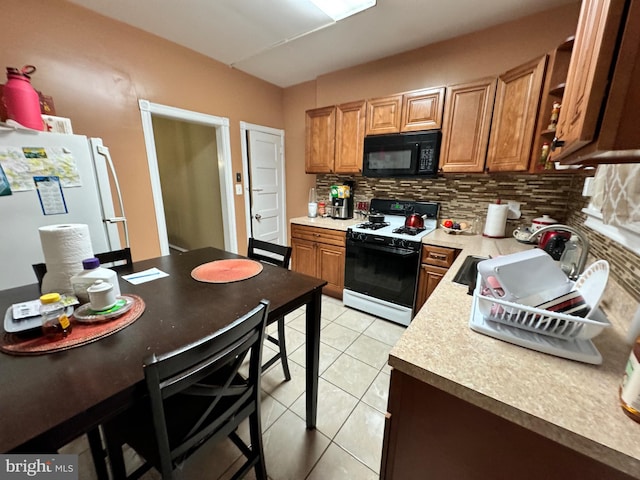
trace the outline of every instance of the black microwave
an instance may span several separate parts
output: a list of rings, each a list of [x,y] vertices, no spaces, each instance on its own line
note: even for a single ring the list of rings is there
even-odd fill
[[[408,133],[368,136],[364,140],[363,176],[373,177],[419,176],[430,177],[437,177],[441,137],[441,132],[436,130],[413,133]]]

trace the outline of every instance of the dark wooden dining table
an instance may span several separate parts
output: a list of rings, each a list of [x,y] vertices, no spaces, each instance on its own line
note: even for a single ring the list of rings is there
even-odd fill
[[[265,264],[259,274],[249,279],[228,283],[205,283],[194,280],[190,274],[195,267],[215,260],[244,257],[214,248],[205,248],[136,262],[132,266],[119,269],[121,275],[156,267],[170,276],[134,286],[121,278],[119,282],[122,293],[139,295],[147,305],[141,317],[122,330],[91,343],[59,352],[30,356],[16,356],[0,352],[0,452],[23,451],[36,451],[43,445],[63,445],[82,434],[94,430],[97,425],[140,400],[145,392],[142,359],[153,352],[166,352],[194,341],[229,324],[265,299],[270,301],[268,324],[306,304],[306,424],[311,429],[316,426],[320,333],[321,295],[325,281],[278,267]],[[38,288],[35,284],[0,291],[0,307],[3,313],[14,303],[38,298]]]

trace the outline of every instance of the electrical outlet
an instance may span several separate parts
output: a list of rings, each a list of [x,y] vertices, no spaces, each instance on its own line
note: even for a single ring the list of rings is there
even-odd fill
[[[235,185],[236,195],[241,196],[243,192],[242,186],[241,184],[237,184]]]
[[[589,197],[593,196],[593,177],[586,177],[585,180],[582,193],[582,196],[587,197]]]

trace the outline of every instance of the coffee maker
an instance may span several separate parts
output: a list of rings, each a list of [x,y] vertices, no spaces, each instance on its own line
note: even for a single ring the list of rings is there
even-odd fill
[[[331,185],[330,192],[332,211],[332,218],[337,219],[349,219],[353,218],[354,207],[353,196],[353,182],[347,182],[343,185]]]

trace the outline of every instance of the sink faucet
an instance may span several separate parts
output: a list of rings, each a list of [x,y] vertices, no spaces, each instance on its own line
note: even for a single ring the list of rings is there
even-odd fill
[[[548,231],[566,231],[575,235],[579,240],[581,244],[581,252],[577,264],[570,265],[570,270],[567,276],[572,280],[576,280],[583,271],[585,267],[587,259],[590,244],[588,239],[584,233],[572,227],[561,224],[553,224],[541,228],[535,231],[528,239],[529,242],[534,242],[537,237],[541,234]]]

